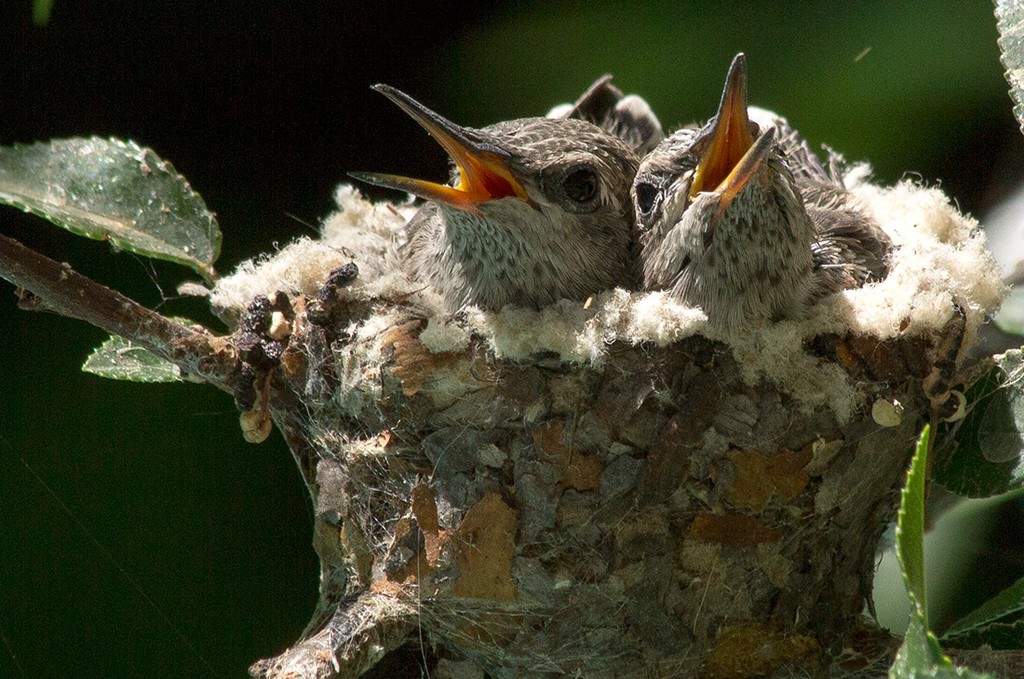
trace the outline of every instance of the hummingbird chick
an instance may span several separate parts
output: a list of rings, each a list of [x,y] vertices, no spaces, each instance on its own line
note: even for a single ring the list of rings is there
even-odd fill
[[[427,130],[451,157],[455,167],[449,184],[376,173],[349,173],[362,181],[411,193],[429,201],[408,223],[408,240],[399,252],[406,272],[441,295],[449,313],[471,304],[489,311],[512,305],[540,308],[561,299],[582,300],[593,294],[616,287],[634,288],[639,281],[634,221],[629,192],[640,159],[625,141],[588,122],[574,118],[530,118],[505,121],[479,129],[458,126],[393,87],[378,85],[372,88],[384,94]]]
[[[848,195],[838,178],[826,171],[804,141],[784,119],[762,109],[748,111],[745,60],[741,53],[732,62],[717,115],[701,129],[685,128],[672,134],[642,161],[632,191],[641,242],[644,289],[666,290],[686,303],[704,310],[712,324],[730,327],[753,321],[773,321],[804,316],[812,304],[824,295],[885,277],[889,240],[873,222],[848,204]]]

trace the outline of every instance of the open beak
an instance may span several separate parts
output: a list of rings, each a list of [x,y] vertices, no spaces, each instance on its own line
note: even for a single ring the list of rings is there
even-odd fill
[[[747,109],[747,91],[745,58],[742,53],[736,56],[731,64],[717,115],[699,149],[700,158],[690,187],[690,199],[703,191],[714,191],[722,194],[721,210],[725,208],[747,183],[767,156],[775,135],[767,132],[755,142],[754,137],[758,130],[757,125],[749,120]]]
[[[760,136],[725,178],[716,190],[720,193],[719,214],[728,208],[731,202],[757,173],[767,158],[773,147],[775,139],[775,130],[771,128]]]
[[[483,140],[472,130],[456,125],[395,88],[380,83],[371,88],[388,97],[423,127],[447,152],[459,170],[458,183],[454,186],[389,174],[351,172],[351,176],[368,183],[408,192],[428,200],[436,201],[464,210],[480,214],[479,205],[485,202],[507,197],[516,197],[536,207],[521,184],[508,167],[508,153],[494,144]]]

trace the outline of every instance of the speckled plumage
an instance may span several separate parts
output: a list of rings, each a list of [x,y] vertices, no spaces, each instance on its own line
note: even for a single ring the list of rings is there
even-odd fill
[[[421,281],[440,294],[449,313],[471,304],[490,311],[513,305],[539,308],[562,299],[579,300],[613,287],[635,288],[639,283],[638,248],[629,191],[639,160],[630,144],[593,124],[573,117],[516,119],[473,130],[453,124],[395,89],[378,86],[442,143],[456,162],[448,186],[387,175],[355,174],[360,180],[412,191],[430,200],[408,224],[408,241],[400,250],[402,264],[411,278]]]
[[[640,214],[644,288],[654,290],[666,289],[674,296],[705,311],[711,321],[733,326],[753,317],[773,320],[800,313],[819,293],[810,245],[816,238],[815,228],[805,209],[790,172],[781,156],[770,152],[756,176],[752,178],[726,208],[722,209],[722,195],[716,191],[700,192],[691,202],[689,192],[697,157],[685,151],[674,154],[668,145],[651,154],[642,166],[642,181],[653,185],[657,181],[662,197],[656,209]],[[774,146],[774,131],[769,130],[758,140],[761,144]],[[674,135],[669,138],[677,144],[686,141]]]
[[[801,317],[821,296],[885,277],[890,240],[870,219],[851,205],[836,168],[826,171],[803,139],[783,118],[762,109],[750,109],[750,124],[755,143],[736,167],[745,163],[750,171],[741,182],[692,194],[691,187],[703,152],[715,130],[715,118],[702,128],[684,128],[667,137],[641,164],[632,191],[642,246],[644,289],[666,290],[686,303],[704,309],[712,323],[731,327],[747,322]],[[731,68],[729,77],[744,77],[742,57]],[[745,79],[742,85],[745,107]]]
[[[443,296],[450,312],[470,303],[485,309],[498,309],[509,304],[539,308],[563,298],[581,300],[592,294],[615,287],[634,287],[638,282],[633,220],[628,191],[639,160],[621,140],[582,120],[533,118],[502,122],[477,131],[479,135],[507,152],[511,172],[520,180],[536,207],[518,198],[508,197],[479,204],[479,215],[441,203],[430,202],[411,220],[409,241],[401,251],[409,275],[428,284]],[[593,169],[600,185],[592,201],[582,204],[570,200],[561,189],[561,182],[581,168]]]

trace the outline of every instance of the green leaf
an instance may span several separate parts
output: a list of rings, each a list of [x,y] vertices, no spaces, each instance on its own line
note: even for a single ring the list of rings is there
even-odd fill
[[[1024,578],[1023,577],[970,613],[953,623],[945,636],[949,637],[978,629],[986,624],[1024,610]]]
[[[56,140],[46,143],[0,147],[0,202],[29,211],[77,234],[100,240],[109,239],[114,245],[146,256],[168,260],[189,266],[207,278],[213,278],[213,264],[219,254],[221,235],[213,215],[183,177],[153,152],[130,141],[108,140],[93,137]]]
[[[924,522],[927,463],[930,447],[930,427],[926,426],[919,438],[902,493],[896,528],[896,553],[913,608],[904,640],[889,671],[889,679],[992,679],[987,675],[981,675],[964,668],[956,668],[944,654],[935,636],[929,631],[925,590],[924,549]]]
[[[951,443],[951,449],[937,459],[934,467],[935,481],[952,492],[969,497],[987,497],[1004,494],[1024,486],[1024,354],[1018,349],[993,357],[993,366],[966,391],[968,412],[956,430]]]
[[[1014,287],[1003,300],[1001,305],[993,320],[1000,329],[1007,333],[1019,335],[1024,335],[1024,287]]]
[[[171,382],[182,381],[180,370],[176,365],[157,356],[145,349],[119,336],[112,336],[107,340],[90,355],[82,366],[83,371],[111,379],[141,382]]]
[[[49,23],[52,7],[52,0],[34,0],[32,9],[33,23],[37,26],[45,26]]]
[[[902,493],[896,528],[896,554],[913,609],[904,641],[890,670],[890,678],[914,677],[915,673],[931,670],[938,666],[949,665],[949,660],[944,657],[940,646],[928,629],[924,566],[924,518],[927,458],[930,444],[930,429],[927,425],[920,435]]]
[[[950,666],[938,666],[924,670],[897,670],[895,664],[889,674],[890,679],[996,679],[991,674],[981,674],[966,668]]]
[[[999,36],[998,40],[1003,64],[1006,69],[1006,77],[1010,85],[1010,96],[1014,103],[1013,109],[1019,123],[1024,131],[1024,3],[1019,0],[996,0],[996,13]]]
[[[896,528],[896,553],[907,590],[917,614],[927,629],[927,610],[925,594],[924,563],[924,517],[927,459],[930,437],[930,429],[927,425],[920,435],[902,493]]]
[[[940,670],[952,670],[952,663],[943,654],[935,638],[927,629],[920,616],[913,612],[902,644],[889,671],[889,679],[908,679],[920,677],[941,677]]]
[[[968,649],[979,648],[986,645],[996,650],[1018,650],[1024,647],[1024,619],[1018,619],[1011,622],[992,622],[958,634],[948,634],[943,637],[943,643],[951,647]]]

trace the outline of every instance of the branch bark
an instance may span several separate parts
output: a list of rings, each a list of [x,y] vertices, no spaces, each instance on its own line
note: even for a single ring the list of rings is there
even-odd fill
[[[275,658],[259,661],[249,669],[252,676],[261,678],[280,677],[301,677],[305,679],[357,679],[389,653],[399,647],[415,628],[416,610],[405,601],[379,593],[365,593],[350,598],[338,605],[320,629]]]
[[[224,391],[230,391],[229,379],[235,368],[235,355],[228,340],[211,334],[205,328],[187,327],[141,305],[125,296],[78,273],[68,263],[59,263],[6,236],[0,235],[0,277],[29,292],[47,309],[64,316],[83,320],[110,333],[133,341],[160,357],[175,363],[186,374],[199,377]],[[21,307],[32,309],[37,303],[23,298]]]

